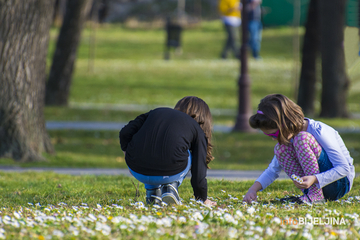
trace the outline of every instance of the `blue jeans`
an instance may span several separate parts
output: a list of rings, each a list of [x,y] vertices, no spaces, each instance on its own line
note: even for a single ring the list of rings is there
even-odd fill
[[[345,194],[349,192],[350,188],[350,183],[348,178],[344,177],[322,188],[324,196],[326,200],[334,201],[339,199],[343,197]],[[332,163],[331,163],[327,154],[323,148],[321,152],[318,162],[320,172],[325,172],[333,167]],[[305,189],[304,192],[306,195],[309,189]]]
[[[145,189],[148,190],[159,188],[163,185],[177,181],[179,183],[179,187],[191,168],[192,158],[190,151],[188,150],[189,154],[187,168],[186,166],[185,170],[175,175],[169,176],[149,176],[140,174],[135,172],[129,168],[129,169],[131,173],[137,180],[145,184]]]
[[[260,48],[261,48],[262,30],[262,25],[261,21],[250,20],[248,24],[249,34],[249,44],[252,51],[252,54],[254,58],[259,58]]]
[[[349,188],[350,184],[348,179],[349,178],[345,177],[343,178],[338,180],[322,188],[324,196],[326,200],[337,200],[341,198],[347,193],[349,192]],[[333,168],[333,166],[329,159],[327,154],[323,148],[320,157],[318,161],[319,167],[320,172],[324,172]]]
[[[224,24],[224,28],[225,28],[227,34],[227,38],[221,54],[221,57],[225,59],[227,58],[227,53],[230,49],[232,51],[235,58],[238,58],[240,53],[236,43],[236,31],[239,31],[239,28],[237,27],[232,26],[228,24]]]

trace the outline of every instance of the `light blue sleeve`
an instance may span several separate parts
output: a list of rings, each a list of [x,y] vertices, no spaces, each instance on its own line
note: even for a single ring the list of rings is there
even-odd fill
[[[329,159],[334,166],[329,170],[315,175],[320,183],[316,184],[318,188],[322,188],[327,185],[342,178],[347,176],[351,170],[351,165],[353,160],[350,155],[342,139],[336,130],[329,126],[320,122],[314,122],[311,127],[311,131],[309,131],[315,138],[325,151],[327,154]]]
[[[276,156],[274,156],[271,162],[266,170],[260,175],[256,181],[260,183],[262,187],[261,191],[263,190],[278,178],[282,168],[279,164],[277,159]]]

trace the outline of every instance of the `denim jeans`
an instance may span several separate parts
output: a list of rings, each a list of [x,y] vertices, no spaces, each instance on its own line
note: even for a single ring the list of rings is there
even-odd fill
[[[345,194],[349,192],[349,188],[350,184],[348,179],[349,178],[345,177],[343,178],[338,180],[322,188],[324,196],[326,200],[336,200],[342,198]],[[320,157],[318,161],[319,167],[320,172],[324,172],[333,168],[333,166],[329,159],[327,154],[323,148]]]
[[[222,52],[221,55],[222,58],[227,58],[227,53],[230,49],[232,51],[235,58],[238,58],[240,53],[236,43],[237,36],[237,32],[235,31],[239,31],[239,28],[237,27],[232,26],[228,24],[224,24],[224,28],[225,28],[227,34],[227,38]]]
[[[257,58],[261,57],[259,55],[261,46],[262,32],[262,25],[261,21],[252,20],[248,22],[249,36],[249,44],[252,51],[252,54],[254,58]]]
[[[177,181],[179,183],[179,187],[191,168],[192,158],[190,151],[188,150],[189,154],[187,168],[186,166],[185,170],[175,175],[169,176],[149,176],[140,174],[135,172],[129,168],[130,171],[133,176],[139,181],[143,183],[144,183],[145,187],[147,190],[159,188],[162,185],[170,183]]]

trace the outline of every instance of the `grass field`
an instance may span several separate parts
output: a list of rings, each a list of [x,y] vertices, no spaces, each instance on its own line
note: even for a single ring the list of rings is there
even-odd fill
[[[144,30],[124,28],[120,25],[105,25],[96,30],[96,36],[93,65],[89,58],[89,38],[91,34],[88,29],[84,31],[80,47],[71,89],[70,103],[144,104],[173,106],[181,97],[188,95],[195,95],[201,97],[209,104],[210,108],[237,109],[237,82],[240,64],[234,59],[223,60],[219,58],[225,36],[220,21],[205,22],[198,28],[185,30],[183,34],[183,53],[180,57],[173,54],[170,61],[163,61],[163,54],[165,35],[163,29],[154,29]],[[260,99],[270,93],[278,92],[293,98],[295,90],[295,67],[293,55],[293,29],[285,28],[267,29],[263,31],[262,49],[261,53],[263,61],[255,61],[250,57],[249,71],[251,79],[252,105],[255,110]],[[348,107],[351,112],[360,112],[360,68],[351,71],[350,77],[352,82],[348,100]],[[50,64],[58,29],[53,29],[49,51],[48,63]],[[320,108],[319,97],[316,106]],[[321,88],[320,78],[317,88]]]
[[[241,203],[243,196],[251,185],[250,181],[239,182],[213,180],[209,180],[209,197],[218,203],[218,207],[206,207],[194,201],[190,184],[190,180],[186,179],[179,189],[183,204],[178,206],[147,206],[143,204],[145,200],[145,191],[141,185],[139,189],[140,196],[136,196],[137,184],[132,182],[131,178],[119,176],[70,176],[51,173],[30,173],[8,174],[0,173],[0,187],[1,191],[0,200],[0,238],[13,239],[358,239],[360,230],[359,217],[360,212],[359,179],[355,181],[353,190],[341,200],[311,207],[288,204],[281,204],[276,200],[286,196],[299,194],[300,190],[295,190],[293,184],[288,180],[277,181],[264,191],[259,193],[259,201],[250,205]]]

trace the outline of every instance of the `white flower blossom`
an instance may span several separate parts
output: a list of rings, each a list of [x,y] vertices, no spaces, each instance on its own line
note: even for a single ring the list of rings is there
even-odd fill
[[[102,223],[103,221],[103,223],[107,221],[107,218],[104,216],[100,214],[99,216],[98,214],[98,218]]]
[[[256,211],[254,207],[250,207],[247,209],[247,213],[251,215]]]
[[[164,235],[165,234],[165,230],[162,228],[160,228],[156,230],[156,233],[160,235]]]
[[[313,239],[311,234],[308,232],[304,231],[302,234],[302,235],[305,239],[312,240]]]
[[[173,220],[170,218],[164,218],[162,219],[163,223],[163,226],[166,227],[171,227],[172,223]]]
[[[198,222],[198,223],[195,227],[196,230],[194,231],[198,234],[203,234],[208,227],[209,225],[206,223]]]
[[[146,227],[142,225],[138,226],[138,231],[142,231],[140,232],[146,231]]]
[[[179,236],[179,238],[184,239],[186,239],[187,238],[185,234],[184,233],[180,233]]]
[[[52,235],[57,237],[62,238],[64,237],[64,233],[63,232],[58,230],[54,230],[52,233]]]
[[[20,215],[19,213],[15,211],[14,213],[13,213],[15,218],[18,219],[22,218],[21,217],[21,213]]]
[[[272,221],[277,224],[280,224],[281,223],[281,219],[277,217],[274,217]]]
[[[263,231],[263,228],[259,226],[257,226],[255,227],[255,231],[256,231],[260,233],[264,232]]]
[[[128,228],[127,225],[123,224],[121,226],[120,224],[120,229],[124,229],[123,230]]]
[[[238,209],[235,213],[234,219],[235,218],[236,219],[240,219],[244,218],[244,217],[243,213],[239,210]]]
[[[265,233],[267,234],[265,235],[272,236],[273,234],[273,230],[269,227],[267,227]]]
[[[72,226],[71,225],[68,229],[68,231],[72,233],[72,235],[77,236],[79,235],[79,231],[76,227]]]
[[[254,232],[252,231],[246,231],[245,230],[244,235],[251,236],[249,235],[254,235]]]
[[[203,219],[203,217],[201,213],[199,212],[195,212],[192,217],[194,220],[198,220],[202,221]]]
[[[95,230],[100,231],[101,231],[103,235],[108,236],[111,232],[111,227],[107,225],[100,222],[96,222],[96,226]]]
[[[230,227],[228,231],[228,234],[229,238],[237,238],[237,232],[238,232],[236,228]]]
[[[178,221],[181,223],[186,223],[187,220],[186,219],[184,216],[180,216],[179,218],[178,216]]]
[[[94,215],[90,213],[88,216],[88,217],[90,220],[91,221],[96,221],[97,219]]]
[[[228,213],[225,213],[224,215],[224,219],[225,221],[230,223],[234,222],[234,219],[232,215]]]

